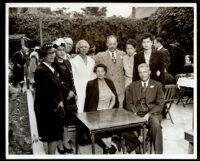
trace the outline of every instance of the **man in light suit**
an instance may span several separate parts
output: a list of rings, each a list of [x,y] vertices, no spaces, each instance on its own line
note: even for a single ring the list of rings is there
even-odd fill
[[[151,73],[150,69],[148,65],[144,63],[143,63],[138,66],[139,77],[140,75],[141,80],[133,82],[127,87],[126,92],[125,103],[126,101],[126,109],[133,112],[136,115],[138,115],[142,117],[148,121],[149,130],[149,134],[151,137],[153,141],[155,152],[157,154],[162,154],[163,150],[162,135],[162,126],[161,128],[162,115],[161,113],[163,108],[164,102],[164,94],[162,88],[162,84],[159,82],[150,79],[150,73]]]
[[[106,44],[108,48],[106,51],[97,53],[97,55],[93,56],[94,59],[96,64],[102,64],[106,65],[108,70],[107,71],[106,77],[109,79],[111,79],[114,83],[118,97],[119,103],[119,107],[122,107],[122,103],[124,99],[124,93],[125,85],[124,80],[123,61],[123,55],[125,55],[125,52],[118,50],[117,47],[118,43],[117,42],[117,38],[113,35],[111,35],[107,37],[107,42]]]

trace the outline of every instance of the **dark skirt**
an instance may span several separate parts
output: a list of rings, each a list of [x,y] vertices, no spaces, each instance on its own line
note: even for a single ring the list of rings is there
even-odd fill
[[[63,130],[63,118],[60,117],[59,113],[54,112],[52,111],[51,113],[38,111],[35,111],[37,123],[38,131],[40,137],[42,142],[51,142],[60,140],[64,136],[62,136],[64,131]]]
[[[77,108],[78,110],[75,99],[70,99],[70,101],[66,101],[65,106],[65,125],[66,127],[68,126],[73,125],[75,124],[74,120],[75,122],[74,117],[75,117],[74,114],[77,113]]]

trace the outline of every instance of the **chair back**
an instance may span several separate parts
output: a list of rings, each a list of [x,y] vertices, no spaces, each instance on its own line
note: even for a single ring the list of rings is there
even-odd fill
[[[177,74],[175,77],[176,82],[177,82],[179,78],[186,77],[187,77],[187,74]]]
[[[174,98],[176,93],[177,85],[173,84],[168,84],[170,85],[165,85],[164,96],[164,101],[166,102],[170,102],[174,101]]]

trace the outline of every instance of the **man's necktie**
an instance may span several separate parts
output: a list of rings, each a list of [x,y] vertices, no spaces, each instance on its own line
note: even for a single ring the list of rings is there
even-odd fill
[[[112,61],[115,65],[116,61],[114,54],[114,51],[112,54]]]
[[[146,95],[146,90],[147,86],[146,88],[146,82],[144,82],[144,86],[142,88],[142,95],[144,99]]]

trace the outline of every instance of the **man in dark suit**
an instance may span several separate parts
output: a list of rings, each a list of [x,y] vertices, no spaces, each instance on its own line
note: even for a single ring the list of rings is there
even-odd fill
[[[157,50],[161,52],[161,56],[163,61],[164,67],[165,80],[165,84],[173,84],[175,81],[174,77],[170,74],[168,72],[169,67],[171,63],[170,62],[170,54],[168,50],[169,49],[164,48],[163,46],[163,42],[162,38],[158,37],[155,39],[154,40],[154,46]]]
[[[151,72],[150,76],[151,78],[152,79],[160,82],[164,85],[163,86],[165,85],[164,70],[164,66],[160,52],[152,49],[153,42],[152,37],[153,36],[149,33],[144,33],[142,36],[142,44],[144,51],[140,52],[134,56],[134,60],[133,75],[133,81],[140,80],[139,74],[137,69],[139,64],[144,63],[148,64],[150,68]]]
[[[138,115],[142,117],[148,121],[149,130],[148,135],[152,138],[154,146],[155,152],[157,154],[162,154],[163,150],[162,135],[162,128],[161,126],[162,116],[161,112],[163,108],[164,102],[164,94],[162,88],[162,84],[159,82],[150,79],[150,76],[151,72],[149,67],[148,64],[143,63],[138,66],[139,77],[140,75],[141,80],[132,82],[127,88],[126,90],[125,99],[126,105],[126,109],[133,112],[136,115]]]

